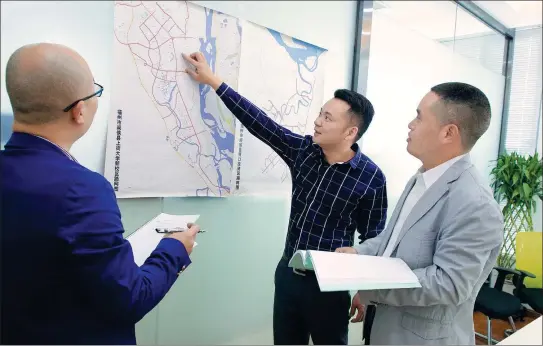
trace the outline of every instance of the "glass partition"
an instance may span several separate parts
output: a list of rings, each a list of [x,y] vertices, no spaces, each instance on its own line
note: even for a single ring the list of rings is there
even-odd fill
[[[420,166],[420,162],[406,152],[406,140],[408,132],[408,123],[415,117],[418,104],[431,87],[442,82],[457,81],[469,83],[481,89],[490,100],[492,109],[492,121],[489,129],[472,150],[472,160],[489,184],[491,163],[498,156],[505,79],[500,70],[487,66],[483,60],[467,56],[456,46],[442,41],[446,38],[455,38],[457,33],[467,34],[468,30],[475,31],[486,27],[470,21],[457,7],[454,2],[407,2],[385,1],[377,3],[373,10],[367,91],[367,95],[373,104],[376,112],[374,119],[362,142],[363,151],[382,168],[387,178],[390,216],[407,182]],[[491,34],[485,28],[485,35]]]

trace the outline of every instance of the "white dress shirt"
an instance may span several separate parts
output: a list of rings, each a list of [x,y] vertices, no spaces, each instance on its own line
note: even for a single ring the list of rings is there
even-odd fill
[[[427,171],[423,171],[422,167],[419,169],[416,175],[416,182],[406,198],[395,225],[386,248],[382,256],[386,257],[390,256],[396,244],[399,235],[406,219],[413,208],[427,190],[456,162],[468,154],[463,154],[441,164]]]

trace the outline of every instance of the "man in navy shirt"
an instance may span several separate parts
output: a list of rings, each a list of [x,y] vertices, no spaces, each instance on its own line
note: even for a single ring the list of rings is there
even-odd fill
[[[202,53],[198,52],[182,56],[196,69],[186,69],[187,73],[196,81],[210,86],[241,123],[256,137],[268,145],[287,163],[292,175],[292,198],[289,224],[284,252],[275,272],[274,326],[274,344],[308,344],[310,335],[314,344],[347,344],[349,318],[359,306],[353,306],[349,313],[350,297],[348,292],[320,292],[314,272],[294,270],[288,267],[288,262],[296,250],[312,250],[331,251],[354,243],[355,230],[359,232],[361,242],[378,235],[385,226],[387,203],[386,184],[385,177],[377,165],[361,152],[356,143],[371,123],[374,112],[372,105],[363,95],[347,90],[337,90],[333,98],[324,104],[316,120],[313,136],[302,136],[294,133],[276,123],[251,102],[244,98],[213,74]]]
[[[87,132],[92,123],[103,88],[95,82],[87,64],[79,54],[64,46],[44,43],[25,46],[15,51],[6,64],[6,87],[14,113],[13,134],[0,153],[1,197],[1,331],[0,343],[5,344],[136,344],[135,324],[160,302],[177,279],[180,272],[191,263],[190,256],[199,226],[189,225],[189,231],[165,237],[140,268],[135,262],[130,243],[123,238],[124,229],[112,186],[103,176],[80,165],[69,152],[72,145]]]

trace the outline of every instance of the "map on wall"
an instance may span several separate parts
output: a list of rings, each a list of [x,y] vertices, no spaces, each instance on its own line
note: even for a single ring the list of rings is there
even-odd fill
[[[256,193],[269,187],[281,185],[290,180],[287,166],[274,152],[252,136],[243,128],[210,87],[193,82],[184,71],[187,66],[180,54],[202,51],[213,71],[228,84],[261,108],[273,119],[297,133],[304,134],[313,128],[312,123],[322,102],[323,69],[319,63],[324,50],[269,29],[264,28],[228,15],[187,2],[171,1],[147,2],[117,1],[115,5],[113,74],[106,154],[105,175],[113,185],[118,197],[200,196],[221,197],[241,193]]]
[[[313,123],[323,103],[324,71],[322,61],[325,51],[324,49],[251,23],[244,25],[241,55],[241,65],[239,81],[239,92],[266,113],[273,120],[289,130],[302,135],[313,133]],[[236,191],[240,194],[248,194],[290,189],[290,171],[285,162],[268,146],[256,138],[240,125],[238,129],[238,139],[236,143]]]

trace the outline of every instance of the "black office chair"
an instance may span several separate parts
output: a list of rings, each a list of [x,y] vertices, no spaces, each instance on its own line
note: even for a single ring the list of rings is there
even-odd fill
[[[513,274],[513,278],[512,280],[515,287],[513,294],[521,300],[521,302],[528,305],[539,314],[543,314],[543,288],[527,288],[524,284],[524,277],[536,278],[536,275],[526,271],[520,269],[516,269],[517,273]]]
[[[509,322],[512,328],[512,333],[516,332],[516,328],[514,318],[519,317],[524,315],[524,313],[521,301],[518,297],[503,291],[503,286],[507,275],[520,275],[519,271],[512,269],[497,267],[493,268],[499,273],[494,286],[490,286],[490,276],[481,288],[477,296],[475,303],[474,311],[483,313],[487,318],[487,336],[476,332],[476,335],[488,341],[488,346],[499,342],[492,338],[492,321],[497,319]],[[504,334],[504,337],[509,336]]]

